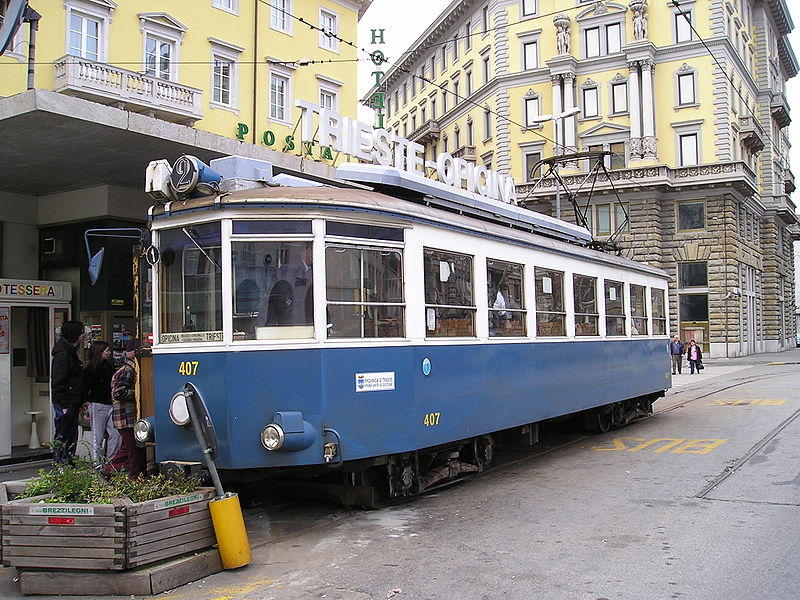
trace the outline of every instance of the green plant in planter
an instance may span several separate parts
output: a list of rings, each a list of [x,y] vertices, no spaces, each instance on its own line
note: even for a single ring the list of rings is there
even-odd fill
[[[168,476],[158,475],[132,480],[123,472],[115,472],[107,480],[95,469],[89,461],[77,460],[74,465],[61,465],[48,469],[41,469],[37,477],[29,482],[21,497],[29,497],[53,494],[44,501],[54,503],[78,503],[109,504],[119,498],[126,498],[136,503],[163,497],[188,493],[199,487],[200,482],[196,477],[180,474]]]

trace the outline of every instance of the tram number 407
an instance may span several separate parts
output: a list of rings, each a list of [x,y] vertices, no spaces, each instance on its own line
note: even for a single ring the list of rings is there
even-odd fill
[[[424,415],[423,422],[424,426],[434,426],[439,425],[440,417],[441,412],[431,412],[433,413],[428,413]]]
[[[187,376],[192,376],[197,374],[198,367],[199,365],[199,361],[183,361],[179,363],[178,371],[180,375]]]

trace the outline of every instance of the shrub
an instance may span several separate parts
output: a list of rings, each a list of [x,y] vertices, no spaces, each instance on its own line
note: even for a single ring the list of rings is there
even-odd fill
[[[48,494],[53,495],[44,502],[57,503],[80,503],[109,504],[119,498],[127,498],[131,501],[137,503],[167,496],[189,493],[198,487],[200,482],[196,477],[182,474],[142,477],[132,480],[123,472],[115,472],[107,479],[87,461],[77,460],[74,466],[62,465],[40,470],[37,477],[29,482],[20,497],[30,497]]]

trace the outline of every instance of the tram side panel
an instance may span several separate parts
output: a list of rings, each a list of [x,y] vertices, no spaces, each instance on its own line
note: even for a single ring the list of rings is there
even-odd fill
[[[334,429],[340,436],[341,459],[350,460],[411,451],[567,414],[622,400],[661,391],[669,385],[658,385],[669,373],[664,339],[583,342],[537,342],[522,344],[484,344],[322,349],[298,349],[157,355],[156,377],[162,402],[190,381],[199,389],[215,424],[219,446],[219,469],[286,467],[324,464],[322,426]],[[314,433],[308,448],[268,452],[260,443],[260,430],[279,413],[300,413]],[[192,431],[173,425],[163,409],[156,414],[157,460],[200,460]],[[181,376],[181,364],[198,363],[195,375]]]

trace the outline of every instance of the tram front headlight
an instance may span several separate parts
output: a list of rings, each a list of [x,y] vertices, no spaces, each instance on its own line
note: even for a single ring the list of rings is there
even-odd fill
[[[272,451],[279,450],[284,445],[285,437],[284,430],[278,425],[273,423],[267,425],[263,428],[260,436],[262,445],[268,450]]]
[[[183,426],[188,424],[190,420],[190,415],[187,403],[186,395],[181,391],[173,396],[170,402],[168,411],[170,419],[178,426]]]
[[[145,443],[154,441],[153,428],[151,423],[145,419],[140,419],[135,422],[133,430],[134,430],[134,436],[137,442],[144,444]]]

